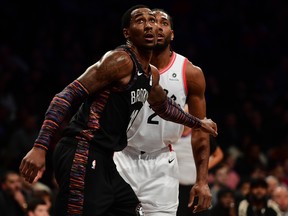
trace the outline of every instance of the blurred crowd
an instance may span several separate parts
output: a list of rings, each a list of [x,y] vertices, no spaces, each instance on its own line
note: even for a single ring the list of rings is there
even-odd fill
[[[217,200],[217,192],[224,186],[233,191],[233,197],[250,177],[265,179],[269,187],[269,197],[278,191],[286,191],[286,201],[288,196],[288,37],[288,2],[284,0],[260,0],[222,1],[209,0],[201,1],[179,0],[175,1],[145,1],[141,2],[151,7],[165,8],[173,17],[175,33],[174,50],[186,56],[196,65],[200,66],[205,74],[207,85],[207,116],[217,122],[219,131],[218,142],[225,155],[221,165],[211,171],[210,178],[215,204]],[[106,51],[124,43],[121,28],[121,14],[134,3],[118,1],[78,1],[74,0],[38,1],[32,7],[24,1],[11,1],[5,0],[0,3],[1,30],[0,39],[0,168],[2,191],[6,172],[18,171],[20,161],[32,146],[42,123],[46,109],[53,96],[82,73],[88,66],[100,58]],[[57,190],[51,166],[51,151],[49,152],[46,172],[39,182],[48,188],[44,189],[53,197],[52,191]],[[30,185],[26,192],[31,197],[35,192]],[[272,179],[276,182],[272,187],[270,183]],[[20,186],[23,190],[29,186]],[[218,197],[226,193],[225,189]],[[51,147],[52,151],[57,140]]]

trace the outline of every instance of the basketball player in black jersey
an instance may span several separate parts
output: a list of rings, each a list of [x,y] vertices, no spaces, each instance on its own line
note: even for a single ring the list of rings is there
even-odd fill
[[[126,131],[132,124],[143,104],[147,99],[154,111],[164,119],[176,122],[194,128],[198,128],[210,134],[217,135],[217,126],[210,118],[201,120],[182,111],[179,106],[167,97],[165,92],[159,84],[159,72],[155,67],[149,64],[152,55],[152,51],[157,41],[158,28],[155,22],[155,16],[150,9],[143,5],[138,5],[129,9],[124,13],[122,21],[123,33],[128,43],[108,52],[97,62],[89,67],[80,77],[70,84],[53,98],[47,111],[41,129],[33,147],[23,159],[20,165],[20,172],[26,181],[31,183],[37,181],[45,168],[45,155],[53,138],[69,112],[77,106],[78,110],[71,120],[64,132],[63,138],[59,141],[54,152],[53,160],[56,179],[59,185],[59,193],[55,204],[56,216],[72,215],[117,216],[143,215],[140,202],[130,186],[121,178],[116,169],[112,156],[114,151],[122,150],[127,144],[127,138]]]

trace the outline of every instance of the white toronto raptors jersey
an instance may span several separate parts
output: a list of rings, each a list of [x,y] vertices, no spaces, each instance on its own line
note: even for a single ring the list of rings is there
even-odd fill
[[[149,103],[146,101],[132,125],[127,132],[128,141],[128,145],[140,151],[151,152],[155,151],[174,143],[181,137],[183,129],[183,125],[168,121],[167,121],[156,115],[154,111],[149,107]],[[186,73],[185,75],[186,68],[187,58],[174,52],[173,51],[171,61],[168,66],[160,71],[160,84],[167,93],[168,97],[169,97],[176,101],[182,108],[184,111],[184,106],[186,102],[187,89],[186,82]]]

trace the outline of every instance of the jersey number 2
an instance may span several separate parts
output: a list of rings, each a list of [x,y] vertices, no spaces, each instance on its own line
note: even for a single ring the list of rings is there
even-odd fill
[[[152,119],[158,115],[155,113],[154,113],[152,114],[148,117],[147,122],[149,124],[153,124],[158,125],[159,123],[159,121],[155,120]],[[176,100],[176,96],[173,94],[170,98],[174,100],[175,102]],[[163,90],[167,93],[165,94],[168,94],[168,90],[166,89]]]

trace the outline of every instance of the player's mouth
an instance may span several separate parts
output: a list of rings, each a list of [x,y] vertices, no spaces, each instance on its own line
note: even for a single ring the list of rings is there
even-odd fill
[[[153,41],[155,39],[153,34],[152,33],[148,33],[144,35],[144,37],[146,40]]]
[[[158,34],[157,37],[158,42],[159,40],[163,40],[164,39],[164,35],[162,34]]]

